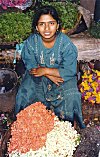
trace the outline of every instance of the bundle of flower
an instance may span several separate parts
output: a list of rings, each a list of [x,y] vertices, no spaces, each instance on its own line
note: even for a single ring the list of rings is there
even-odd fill
[[[9,7],[15,7],[25,5],[27,2],[29,5],[29,2],[33,3],[32,2],[31,0],[0,0],[0,7],[1,5],[3,9],[7,9]]]
[[[82,98],[87,101],[91,103],[92,104],[100,104],[100,71],[91,69],[89,70],[85,70],[83,75],[82,78],[82,83],[80,85],[80,90],[82,94]]]
[[[67,157],[72,157],[74,152],[79,144],[80,142],[80,136],[74,128],[72,127],[70,122],[66,121],[60,121],[55,114],[51,111],[46,109],[45,105],[40,102],[35,102],[37,103],[32,104],[17,114],[17,120],[12,124],[11,129],[11,136],[10,140],[8,144],[8,149],[9,157]]]

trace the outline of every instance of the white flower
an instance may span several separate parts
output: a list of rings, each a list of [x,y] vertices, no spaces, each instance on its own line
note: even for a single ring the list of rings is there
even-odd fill
[[[53,130],[48,133],[47,135],[47,139],[45,144],[46,145],[41,148],[35,151],[31,150],[25,154],[18,153],[17,151],[13,152],[8,156],[11,157],[67,157],[65,156],[69,157],[72,157],[73,155],[73,153],[78,145],[80,145],[78,144],[80,143],[75,141],[79,138],[80,135],[77,132],[72,126],[70,122],[66,121],[65,122],[63,121],[59,121],[57,117],[56,116]]]

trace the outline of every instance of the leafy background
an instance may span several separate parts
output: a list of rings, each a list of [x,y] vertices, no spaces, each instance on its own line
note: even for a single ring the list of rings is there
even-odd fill
[[[35,8],[34,10],[34,7],[29,9],[24,12],[23,11],[21,12],[7,12],[0,15],[0,43],[9,42],[15,42],[19,43],[26,39],[29,35],[31,33],[32,27],[31,28],[32,22],[32,18],[34,14]],[[50,5],[54,6],[57,10],[60,17],[62,21],[62,28],[69,30],[72,29],[77,21],[78,16],[78,12],[77,5],[74,4],[70,2],[54,2],[42,1],[42,5],[47,4],[45,5]]]

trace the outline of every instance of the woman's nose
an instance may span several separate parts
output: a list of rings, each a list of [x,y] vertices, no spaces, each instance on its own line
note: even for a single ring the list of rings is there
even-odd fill
[[[49,23],[45,23],[45,30],[49,30]]]

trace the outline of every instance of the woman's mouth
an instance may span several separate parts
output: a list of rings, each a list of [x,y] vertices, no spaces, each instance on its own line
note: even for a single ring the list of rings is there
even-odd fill
[[[49,34],[51,33],[47,32],[43,34],[46,36],[51,35]]]

